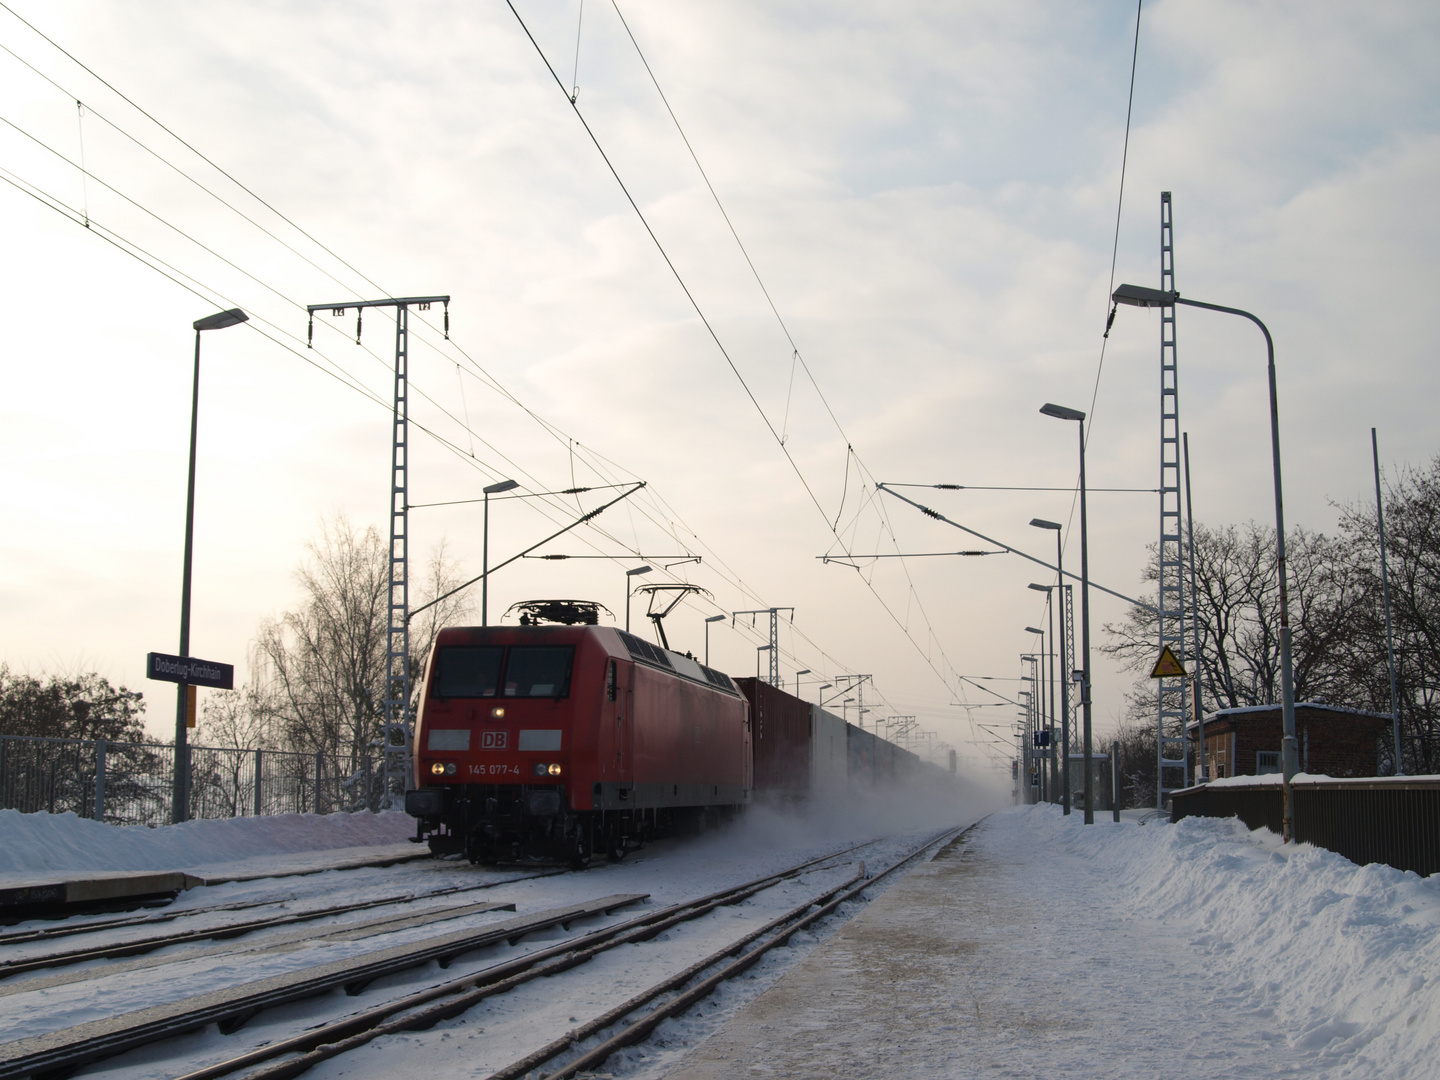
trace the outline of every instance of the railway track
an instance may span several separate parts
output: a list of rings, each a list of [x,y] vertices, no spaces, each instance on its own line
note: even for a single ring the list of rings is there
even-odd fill
[[[295,925],[364,910],[410,903],[488,889],[507,884],[570,872],[557,870],[465,886],[458,886],[274,915],[264,918],[223,924],[9,960],[0,961],[0,979],[26,972],[54,968],[94,960],[133,957],[175,945],[207,940],[229,940],[261,930]],[[278,901],[255,901],[237,905],[220,905],[183,912],[168,913],[162,917],[108,920],[82,926],[49,928],[33,931],[0,935],[0,947],[137,925],[149,926],[171,921],[188,914],[195,915],[217,911],[250,909],[257,906],[273,905]]]
[[[644,899],[644,894],[622,894],[401,946],[211,994],[0,1045],[0,1080],[57,1075],[215,1023],[228,1035],[267,1007],[319,996],[341,987],[354,995],[374,980],[439,960],[443,965],[463,954],[502,942],[513,944],[529,934],[613,911]],[[736,904],[780,882],[837,861],[868,844],[860,844],[706,896],[662,908],[391,1001],[215,1065],[185,1074],[190,1080],[222,1075],[298,1052],[301,1057],[273,1065],[259,1075],[294,1075],[318,1061],[391,1031],[426,1026],[469,1007],[477,1000],[580,965],[607,949],[649,939],[682,922],[699,918],[721,906]]]
[[[533,1074],[546,1080],[568,1080],[578,1074],[599,1069],[617,1051],[643,1042],[664,1020],[681,1015],[705,999],[723,983],[744,973],[768,952],[787,943],[791,937],[836,911],[842,903],[858,898],[867,889],[921,857],[925,852],[963,836],[973,826],[944,830],[872,877],[866,877],[863,862],[857,878],[831,889],[775,919],[679,973],[657,983],[613,1009],[572,1030],[538,1050],[491,1074],[488,1080],[516,1080]],[[617,1032],[545,1074],[539,1068],[578,1048],[584,1042],[628,1020]],[[252,1075],[245,1080],[276,1080],[299,1073],[266,1072]],[[650,1004],[671,993],[674,997],[641,1013]]]

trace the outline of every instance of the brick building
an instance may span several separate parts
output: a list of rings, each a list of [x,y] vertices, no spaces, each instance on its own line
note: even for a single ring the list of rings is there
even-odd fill
[[[1390,736],[1392,722],[1389,715],[1318,703],[1296,703],[1295,710],[1300,772],[1338,777],[1374,776],[1378,770],[1379,741]],[[1205,758],[1207,775],[1212,778],[1282,772],[1281,752],[1283,728],[1280,704],[1220,710],[1205,718]],[[1192,722],[1187,731],[1193,745],[1198,736],[1198,726]]]

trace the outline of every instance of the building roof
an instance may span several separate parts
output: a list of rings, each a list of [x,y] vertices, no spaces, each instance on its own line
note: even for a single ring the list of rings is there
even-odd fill
[[[1229,720],[1233,723],[1250,716],[1272,713],[1279,713],[1282,707],[1279,703],[1218,710],[1207,714],[1204,719],[1206,724],[1220,721]],[[1393,718],[1388,714],[1318,702],[1295,702],[1295,708],[1369,718],[1390,722]],[[1187,723],[1187,730],[1195,729],[1198,725],[1194,720]]]

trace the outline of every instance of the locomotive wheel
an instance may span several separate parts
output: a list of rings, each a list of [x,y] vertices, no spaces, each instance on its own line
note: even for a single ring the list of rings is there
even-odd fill
[[[623,860],[627,851],[624,837],[618,833],[612,833],[607,836],[605,842],[605,851],[608,862],[617,863]]]
[[[571,844],[571,853],[568,864],[571,869],[578,870],[584,869],[588,866],[593,853],[589,835],[582,831],[574,839]]]

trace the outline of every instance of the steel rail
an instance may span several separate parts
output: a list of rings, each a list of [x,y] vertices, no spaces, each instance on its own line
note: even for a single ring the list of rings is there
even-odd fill
[[[436,961],[443,965],[468,952],[503,942],[513,944],[530,934],[613,911],[646,898],[644,894],[619,894],[490,925],[315,966],[307,975],[306,968],[198,997],[197,1005],[177,1012],[179,1001],[19,1040],[0,1046],[0,1054],[9,1049],[9,1057],[0,1057],[0,1080],[66,1074],[80,1067],[216,1022],[223,1033],[233,1031],[265,1009],[343,989],[353,995],[375,980]]]
[[[246,1080],[271,1080],[299,1075],[318,1063],[357,1048],[383,1035],[427,1028],[440,1021],[462,1013],[484,998],[503,993],[534,979],[568,970],[613,947],[653,938],[676,924],[701,917],[718,907],[737,903],[779,882],[877,842],[872,839],[766,876],[629,920],[419,992],[223,1062],[184,1074],[176,1080],[210,1080],[291,1052],[304,1055],[248,1074]],[[424,1006],[443,998],[449,998],[425,1010]]]
[[[122,1016],[98,1034],[0,1061],[0,1080],[53,1073],[57,1075],[213,1023],[219,1023],[224,1034],[235,1030],[259,1012],[274,1005],[323,994],[341,986],[353,994],[378,977],[438,959],[442,962],[499,940],[513,941],[548,926],[562,925],[586,915],[570,913],[516,928],[504,924],[463,938],[408,951],[406,956],[348,965],[347,972],[331,972],[284,987],[270,988],[223,1002],[210,1002],[176,1016],[124,1026]],[[768,885],[877,842],[872,840],[837,851],[746,883],[576,938],[371,1010],[340,1022],[188,1075],[217,1076],[276,1055],[303,1048],[301,1044],[334,1037],[339,1027],[379,1023],[400,1011],[445,994],[452,994],[481,982],[497,980],[551,957],[650,923],[660,923],[682,910],[702,908],[694,918],[726,901],[737,902]]]
[[[267,918],[179,932],[113,944],[0,962],[0,979],[26,972],[69,965],[97,959],[113,959],[141,955],[173,945],[206,940],[226,940],[260,930],[302,923],[378,907],[412,903],[418,900],[492,888],[507,882],[496,882],[473,886],[457,887],[424,894],[356,902],[327,908],[288,913]],[[530,878],[513,878],[508,881],[525,880]]]
[[[251,962],[264,955],[272,955],[323,942],[356,941],[421,928],[436,932],[442,923],[451,923],[481,915],[516,910],[516,902],[469,900],[456,904],[415,909],[401,908],[384,909],[378,917],[276,930],[258,940],[249,939],[208,943],[192,943],[173,952],[116,959],[97,971],[86,966],[44,967],[35,972],[35,979],[0,984],[0,999],[18,994],[51,992],[56,987],[90,983],[97,979],[111,980],[122,974],[129,978],[140,972],[152,973],[168,965],[204,961],[230,966]]]
[[[517,1080],[581,1041],[609,1027],[665,993],[678,988],[766,933],[772,935],[754,948],[668,1002],[632,1022],[620,1032],[546,1076],[542,1080],[568,1080],[583,1071],[598,1069],[616,1051],[643,1041],[663,1020],[682,1014],[711,994],[716,987],[744,972],[768,952],[788,942],[792,936],[835,911],[842,904],[854,898],[936,846],[963,837],[977,824],[944,830],[883,871],[848,888],[849,882],[809,903],[795,909],[678,974],[654,986],[532,1054],[491,1075],[487,1080]]]

